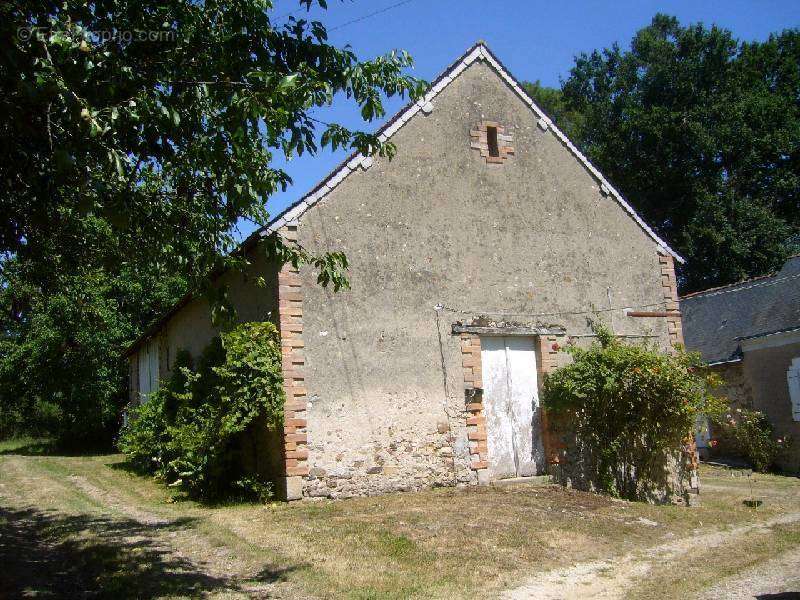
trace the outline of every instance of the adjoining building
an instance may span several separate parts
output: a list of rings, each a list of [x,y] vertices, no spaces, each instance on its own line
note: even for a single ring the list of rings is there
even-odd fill
[[[772,424],[776,437],[794,439],[786,454],[780,458],[780,467],[790,472],[800,471],[800,255],[789,259],[778,273],[687,295],[679,300],[685,326],[685,341],[687,349],[700,352],[702,359],[721,375],[725,383],[718,391],[730,399],[734,408],[748,408],[763,412]]]

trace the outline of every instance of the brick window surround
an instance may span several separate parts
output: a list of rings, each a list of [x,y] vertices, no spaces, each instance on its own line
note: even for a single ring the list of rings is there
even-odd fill
[[[470,147],[479,150],[480,154],[485,160],[487,164],[502,164],[509,156],[514,154],[514,149],[511,145],[513,140],[511,134],[507,131],[505,127],[494,121],[482,121],[470,131]],[[497,156],[490,155],[490,148],[487,128],[495,128],[497,135]]]

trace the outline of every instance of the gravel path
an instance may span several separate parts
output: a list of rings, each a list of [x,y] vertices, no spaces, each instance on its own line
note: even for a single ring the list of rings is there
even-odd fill
[[[748,600],[767,597],[781,598],[781,600],[800,599],[800,549],[796,549],[723,581],[718,585],[709,590],[702,598],[709,600],[716,600],[720,598],[731,600]]]
[[[607,599],[624,598],[627,590],[650,571],[653,566],[677,560],[682,556],[701,549],[707,551],[731,542],[734,538],[752,532],[762,531],[766,532],[773,526],[790,524],[800,521],[800,513],[790,513],[759,523],[692,537],[660,545],[645,551],[636,552],[614,559],[581,563],[572,567],[545,572],[529,580],[525,585],[504,592],[501,597],[506,600],[538,599],[542,600],[594,598]],[[746,575],[731,581],[732,590],[750,594],[760,581],[757,573],[750,577]],[[784,574],[789,573],[800,578],[797,559],[798,554],[781,558],[786,562]],[[778,587],[785,587],[783,575],[776,573],[774,577],[770,577],[770,583]],[[727,593],[720,593],[709,598],[728,598]],[[752,595],[743,595],[736,598],[752,598]]]

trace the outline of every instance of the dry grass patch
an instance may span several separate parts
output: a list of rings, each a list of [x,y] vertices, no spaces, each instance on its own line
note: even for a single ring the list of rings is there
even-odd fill
[[[706,468],[701,479],[708,489],[702,496],[703,505],[696,508],[643,505],[550,486],[518,486],[458,489],[448,488],[337,501],[326,500],[264,506],[249,504],[209,507],[174,498],[172,490],[126,471],[119,455],[81,457],[0,455],[0,473],[7,487],[0,488],[3,504],[36,505],[58,513],[78,515],[102,514],[104,518],[135,520],[145,516],[180,524],[158,536],[158,546],[185,556],[198,572],[224,574],[235,578],[237,591],[248,581],[261,581],[258,574],[271,573],[286,583],[277,589],[284,597],[369,598],[472,597],[520,584],[536,573],[584,562],[616,557],[703,532],[762,521],[779,514],[800,511],[800,487],[797,480],[759,475],[755,481]],[[766,502],[757,511],[743,506],[742,500],[750,496],[750,483]]]
[[[757,566],[775,557],[800,547],[800,523],[785,525],[778,525],[762,531],[756,531],[736,538],[729,544],[706,551],[701,547],[677,567],[673,564],[663,565],[651,570],[639,584],[626,592],[626,597],[639,600],[659,600],[667,598],[681,599],[700,596],[705,591],[727,578]],[[794,570],[793,578],[800,578],[800,571]]]

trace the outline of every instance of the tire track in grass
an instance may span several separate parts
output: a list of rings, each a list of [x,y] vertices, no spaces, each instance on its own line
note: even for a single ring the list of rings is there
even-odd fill
[[[705,551],[728,543],[738,537],[754,532],[768,532],[772,527],[800,522],[800,513],[794,512],[760,522],[682,539],[645,550],[627,554],[619,558],[581,563],[567,568],[547,571],[529,580],[526,584],[502,593],[500,597],[506,600],[539,599],[543,600],[588,598],[613,599],[625,597],[626,590],[647,574],[654,566],[678,559],[688,554]]]
[[[120,555],[144,551],[171,571],[161,575],[187,581],[213,595],[221,593],[228,597],[275,598],[293,598],[298,596],[282,579],[288,569],[260,564],[258,569],[239,558],[235,548],[214,542],[198,530],[198,517],[179,515],[165,516],[139,506],[120,489],[110,489],[103,484],[114,485],[100,476],[96,485],[72,465],[60,464],[61,458],[24,457],[11,455],[0,458],[0,500],[14,520],[14,527],[30,531],[32,537],[37,536],[44,552],[54,556],[65,553],[63,548],[68,546],[73,554],[79,555],[77,548],[103,548],[104,552]],[[67,531],[62,528],[43,529],[41,524],[45,521],[81,523]],[[50,529],[60,529],[61,537],[55,540],[48,538]],[[186,589],[187,596],[197,597],[197,589]],[[114,578],[108,573],[100,572],[97,578]],[[81,573],[76,573],[74,579],[83,580]]]
[[[715,600],[721,598],[732,600],[753,600],[760,597],[776,596],[793,594],[800,599],[800,548],[796,548],[781,555],[726,579],[705,592],[701,597],[705,600]]]

